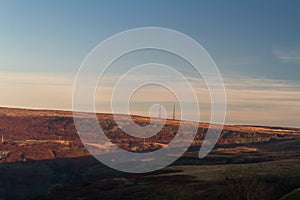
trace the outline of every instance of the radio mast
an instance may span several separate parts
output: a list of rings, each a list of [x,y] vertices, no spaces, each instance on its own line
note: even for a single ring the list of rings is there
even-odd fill
[[[159,116],[157,117],[161,118],[161,104],[159,104]]]
[[[175,120],[175,115],[176,117],[175,112],[175,104],[173,104],[173,120]]]

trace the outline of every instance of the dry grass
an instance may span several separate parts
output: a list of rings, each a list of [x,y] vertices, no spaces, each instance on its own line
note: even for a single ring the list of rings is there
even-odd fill
[[[259,150],[259,149],[254,147],[238,146],[239,147],[229,148],[218,148],[214,150],[218,152],[220,153],[231,154],[249,153],[258,152]]]

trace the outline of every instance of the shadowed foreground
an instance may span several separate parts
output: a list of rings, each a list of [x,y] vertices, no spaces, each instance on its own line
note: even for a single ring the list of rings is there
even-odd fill
[[[0,165],[0,198],[5,199],[201,199],[285,199],[292,199],[300,185],[300,130],[292,128],[272,127],[237,126],[225,126],[220,138],[213,151],[206,157],[200,160],[197,156],[207,129],[207,124],[202,123],[198,124],[193,123],[189,125],[198,126],[198,132],[191,147],[183,156],[170,166],[155,172],[143,174],[132,174],[120,172],[106,167],[93,158],[82,144],[76,132],[71,113],[62,111],[40,111],[17,109],[0,108],[0,130],[4,140],[0,147],[1,154]],[[138,152],[154,151],[165,146],[176,134],[179,122],[170,120],[158,134],[144,141],[127,135],[115,124],[111,115],[107,114],[98,114],[99,122],[108,137],[121,148],[129,151]],[[144,126],[149,119],[144,117],[132,116],[136,123]],[[129,116],[122,116],[126,122]],[[286,195],[293,190],[290,196]]]

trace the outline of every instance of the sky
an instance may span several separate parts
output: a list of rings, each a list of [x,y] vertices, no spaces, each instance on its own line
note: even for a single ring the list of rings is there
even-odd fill
[[[193,38],[205,48],[217,65],[224,80],[227,96],[227,111],[226,124],[250,124],[300,127],[300,76],[300,2],[295,0],[277,1],[222,1],[179,1],[175,0],[157,1],[136,0],[128,1],[8,1],[0,0],[0,90],[1,94],[0,106],[57,109],[63,109],[70,110],[72,105],[72,88],[76,73],[84,59],[92,49],[102,41],[115,34],[129,29],[141,27],[162,27],[179,31]],[[162,88],[144,88],[146,96],[142,94],[142,90],[133,97],[132,112],[138,114],[144,115],[148,113],[149,102],[164,102],[166,110],[170,110],[175,98]],[[189,80],[194,80],[189,67],[171,56],[157,52],[151,52],[149,57],[146,51],[119,62],[119,67],[136,59],[147,62],[154,58],[158,61],[169,63],[184,71]],[[198,98],[202,99],[202,120],[207,121],[210,117],[208,104],[209,97],[202,83],[192,81]],[[97,103],[100,112],[109,112],[110,95],[106,90],[107,94],[98,94]],[[119,72],[117,67],[108,74],[105,84],[111,89],[113,77]],[[158,78],[156,74],[143,74],[139,78]],[[180,82],[176,82],[179,88],[183,87]],[[158,97],[151,100],[150,95]]]

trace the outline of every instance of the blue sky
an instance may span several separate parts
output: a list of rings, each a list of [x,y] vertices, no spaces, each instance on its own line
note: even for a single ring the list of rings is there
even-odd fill
[[[192,37],[204,46],[214,59],[223,73],[234,71],[240,73],[280,79],[298,79],[299,71],[299,59],[294,62],[284,62],[277,57],[276,51],[288,54],[294,51],[300,53],[300,28],[299,24],[300,18],[299,11],[300,5],[299,1],[254,1],[249,2],[231,1],[191,1],[187,2],[177,1],[132,1],[128,2],[118,1],[51,1],[47,2],[31,1],[25,2],[1,1],[0,12],[1,36],[0,40],[1,44],[0,49],[1,55],[0,70],[33,71],[52,71],[56,72],[65,71],[75,72],[79,64],[89,51],[101,41],[114,34],[132,28],[147,26],[156,26],[174,29],[182,32]]]
[[[241,121],[237,116],[243,115],[246,111],[230,116],[239,108],[259,108],[258,112],[264,112],[264,104],[259,106],[256,102],[247,102],[244,107],[242,102],[234,103],[242,96],[229,96],[229,110],[229,114],[228,123],[254,123],[298,126],[300,110],[294,108],[295,104],[288,104],[291,102],[298,103],[299,96],[300,54],[300,2],[295,0],[277,1],[176,1],[152,1],[134,0],[132,1],[9,1],[0,1],[0,72],[7,80],[17,84],[14,78],[19,74],[30,77],[48,77],[51,84],[51,78],[60,75],[68,78],[60,80],[62,84],[71,84],[75,74],[86,55],[100,42],[112,35],[125,30],[138,27],[153,26],[169,28],[182,32],[198,41],[208,52],[212,56],[230,89],[239,87],[241,91],[252,90],[264,91],[264,94],[273,91],[270,97],[271,110],[277,108],[276,103],[280,97],[281,104],[290,105],[294,113],[286,113],[286,115],[293,116],[293,122],[283,122],[279,115],[276,119],[269,121],[267,117],[254,121],[247,117]],[[67,103],[46,104],[30,104],[33,98],[41,95],[38,89],[27,88],[20,86],[11,86],[11,90],[5,89],[7,99],[0,101],[1,105],[18,106],[60,108],[68,108]],[[9,92],[19,90],[31,90],[31,96],[18,97],[19,103]],[[292,92],[287,100],[279,94],[275,97],[274,91]],[[32,84],[36,84],[37,78],[32,78]],[[65,97],[62,101],[69,101],[69,97]],[[234,80],[240,80],[241,84],[237,84]],[[277,112],[282,113],[283,109]]]

